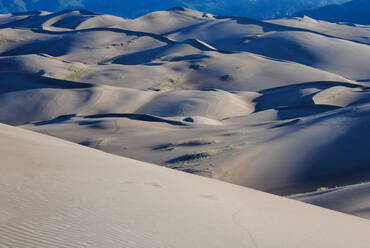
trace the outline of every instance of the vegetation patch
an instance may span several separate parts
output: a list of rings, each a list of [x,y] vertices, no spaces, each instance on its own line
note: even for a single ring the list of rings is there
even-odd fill
[[[227,147],[229,151],[230,150],[238,150],[242,149],[250,143],[247,142],[243,142],[235,145],[231,145]]]
[[[68,68],[68,72],[69,70],[70,74],[63,78],[64,80],[71,81],[76,81],[80,78],[86,74],[91,70],[87,68],[80,68],[71,66],[71,67]]]
[[[184,166],[198,162],[210,160],[211,158],[222,154],[228,152],[242,149],[243,148],[247,145],[247,141],[242,143],[228,146],[220,148],[212,149],[204,151],[186,154],[182,156],[172,159],[166,162],[169,164],[183,165]]]
[[[7,36],[0,35],[0,44],[5,44],[16,43],[24,40],[21,39],[18,39],[6,37]]]
[[[208,160],[212,157],[220,154],[224,151],[221,149],[213,149],[205,151],[204,151],[187,154],[184,155],[168,161],[167,163],[172,164],[180,164],[185,165],[190,164],[195,162]]]
[[[150,88],[150,90],[159,91],[165,91],[177,89],[186,89],[185,85],[184,87],[184,82],[185,82],[184,78],[180,77],[173,79],[172,78],[167,81],[160,83],[156,86],[152,88]]]
[[[178,141],[170,143],[158,145],[158,146],[153,147],[153,150],[164,150],[166,151],[175,149],[177,147],[197,146],[209,145],[218,143],[220,141],[214,138],[198,138],[200,139],[195,139]]]
[[[246,44],[256,39],[262,38],[264,35],[262,34],[258,35],[251,35],[247,37],[245,37],[245,41],[244,39],[243,43]]]
[[[316,191],[311,192],[299,193],[288,195],[284,197],[291,198],[301,196],[308,194],[310,194],[318,192],[322,192],[331,190],[340,189],[352,186],[366,184],[370,182],[362,182],[357,184],[352,185],[338,186],[330,187],[332,188],[326,187],[320,187],[316,189]]]
[[[228,131],[224,133],[219,136],[229,136],[244,135],[249,133],[246,131]]]
[[[129,40],[131,41],[117,42],[110,45],[113,47],[124,47],[129,45],[134,44],[137,42],[133,40]]]
[[[100,65],[106,65],[112,63],[115,59],[116,58],[111,58],[105,57],[97,61],[97,64]]]
[[[0,43],[4,44],[15,43],[17,42],[17,40],[7,39],[0,39]]]
[[[317,189],[316,192],[320,192],[329,190],[329,188],[327,187],[321,187]],[[337,188],[336,186],[335,188]]]

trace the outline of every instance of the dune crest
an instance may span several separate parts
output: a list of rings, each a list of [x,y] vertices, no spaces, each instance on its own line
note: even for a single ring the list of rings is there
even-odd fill
[[[135,19],[127,19],[96,13],[81,9],[60,11],[55,13],[38,11],[0,16],[0,122],[13,125],[60,138],[109,153],[160,165],[172,169],[217,179],[283,196],[311,192],[322,187],[333,188],[337,186],[354,185],[370,181],[368,148],[370,144],[369,120],[370,102],[370,72],[368,67],[370,55],[370,26],[346,25],[298,17],[264,21],[244,17],[218,16],[184,8],[175,8],[165,11],[152,12]],[[353,213],[359,209],[345,207],[358,200],[348,197],[332,201],[329,194],[322,194],[328,199],[314,199],[310,202],[336,202],[325,205],[333,209]],[[367,217],[370,210],[370,202],[365,198],[361,203],[361,216]]]

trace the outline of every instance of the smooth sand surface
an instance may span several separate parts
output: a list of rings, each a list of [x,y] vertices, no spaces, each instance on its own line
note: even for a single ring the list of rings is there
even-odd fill
[[[245,188],[196,176],[109,154],[43,135],[4,125],[0,125],[1,164],[0,169],[1,184],[0,191],[1,200],[0,217],[0,247],[212,247],[341,247],[368,247],[369,241],[370,222],[366,220]]]

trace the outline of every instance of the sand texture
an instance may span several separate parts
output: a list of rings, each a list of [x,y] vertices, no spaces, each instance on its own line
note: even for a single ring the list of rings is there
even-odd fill
[[[319,21],[306,17],[260,21],[249,18],[222,17],[187,9],[175,9],[150,13],[137,19],[127,19],[80,10],[63,11],[54,13],[36,12],[0,16],[0,122],[56,137],[113,154],[284,196],[313,192],[322,187],[330,189],[354,185],[331,193],[295,198],[329,208],[369,218],[370,208],[369,192],[355,185],[370,182],[370,45],[370,26],[337,24]],[[80,162],[76,168],[76,180],[90,164]],[[62,178],[56,187],[59,193],[66,189],[66,198],[70,189],[62,187]],[[82,182],[71,183],[68,187],[84,187]],[[102,190],[85,203],[96,201]],[[47,187],[46,180],[35,188]],[[121,235],[112,233],[112,242]],[[118,192],[103,196],[115,198]],[[43,161],[37,155],[31,161]],[[115,168],[106,173],[114,174]],[[92,223],[80,223],[86,227]],[[198,188],[190,183],[189,188]],[[354,195],[361,191],[360,197]],[[186,219],[181,213],[179,218]]]
[[[370,223],[366,220],[230,184],[216,181],[109,154],[32,132],[0,124],[1,165],[0,170],[0,195],[1,199],[0,218],[0,247],[7,247],[135,247],[261,247],[287,248],[306,247],[350,247],[367,248],[370,241]]]

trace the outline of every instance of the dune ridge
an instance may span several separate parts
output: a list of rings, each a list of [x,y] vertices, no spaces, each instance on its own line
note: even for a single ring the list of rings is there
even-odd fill
[[[370,27],[365,25],[345,25],[315,20],[307,17],[298,17],[264,21],[241,17],[219,16],[192,10],[175,8],[167,11],[154,12],[135,19],[126,19],[79,9],[56,12],[33,12],[0,16],[0,122],[17,126],[53,136],[114,154],[190,173],[213,178],[283,196],[314,191],[318,188],[369,182],[369,129],[368,125],[370,74],[368,67]],[[343,206],[357,200],[349,197],[325,206],[352,214],[351,209]],[[365,197],[361,205],[361,217],[368,218],[370,202]]]

